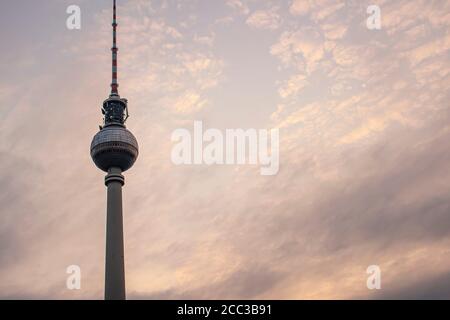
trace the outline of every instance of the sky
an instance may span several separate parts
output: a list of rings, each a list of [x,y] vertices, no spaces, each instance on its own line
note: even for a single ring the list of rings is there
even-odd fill
[[[140,154],[135,166],[125,173],[124,202],[125,257],[127,298],[136,299],[450,299],[450,2],[445,0],[280,0],[118,0],[119,93],[129,100],[130,117],[126,124],[139,140]],[[94,166],[89,153],[90,143],[102,121],[100,109],[110,90],[111,0],[14,0],[0,3],[0,36],[2,40],[0,72],[0,299],[103,299],[106,194],[103,173]],[[171,133],[180,127],[192,130],[194,121],[203,121],[204,128],[280,129],[280,171],[274,176],[260,176],[258,165],[175,165],[171,160]],[[69,290],[66,286],[68,265],[81,267],[81,290]],[[69,30],[66,25],[68,5],[81,7],[81,30]],[[366,269],[373,264],[381,269],[381,290],[368,290]],[[367,28],[367,6],[375,4],[381,9],[381,30]]]

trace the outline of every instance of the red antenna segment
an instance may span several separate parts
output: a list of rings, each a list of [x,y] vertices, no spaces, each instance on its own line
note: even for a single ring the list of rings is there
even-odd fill
[[[112,22],[113,30],[113,46],[111,50],[112,50],[112,75],[111,92],[111,96],[118,96],[118,86],[119,88],[118,79],[118,74],[117,65],[118,67],[117,58],[117,54],[118,50],[117,43],[117,29],[118,23],[117,25],[116,6],[116,0],[114,0],[113,3],[113,24]]]

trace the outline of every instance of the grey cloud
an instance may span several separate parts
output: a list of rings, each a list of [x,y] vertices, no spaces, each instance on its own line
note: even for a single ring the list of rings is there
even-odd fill
[[[414,270],[412,270],[409,278],[411,282],[406,285],[404,285],[400,288],[394,289],[384,288],[377,290],[375,294],[370,296],[371,299],[398,300],[398,299],[415,300],[450,300],[450,273],[445,273],[437,275],[433,275],[419,281],[415,280]]]
[[[217,283],[212,283],[192,290],[186,289],[186,291],[174,289],[147,294],[145,293],[133,292],[129,294],[129,298],[134,299],[237,299],[254,299],[273,288],[284,276],[280,273],[269,270],[261,266],[254,266],[248,265],[236,271],[227,278]]]

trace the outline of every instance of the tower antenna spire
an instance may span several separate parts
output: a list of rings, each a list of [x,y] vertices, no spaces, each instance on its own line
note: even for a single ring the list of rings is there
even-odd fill
[[[117,30],[118,22],[117,24],[116,5],[116,0],[113,0],[113,20],[112,24],[113,30],[113,45],[111,51],[112,49],[112,75],[111,92],[111,96],[119,96],[118,89],[119,85],[118,82],[118,67],[117,58],[118,54],[117,39]]]

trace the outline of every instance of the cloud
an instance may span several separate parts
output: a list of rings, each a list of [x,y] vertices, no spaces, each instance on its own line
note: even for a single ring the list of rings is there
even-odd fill
[[[346,6],[344,2],[337,3],[332,0],[315,1],[307,0],[294,0],[289,8],[290,13],[295,16],[302,16],[309,15],[314,22],[320,22],[334,15],[341,9]]]
[[[149,293],[134,292],[129,295],[133,299],[189,299],[232,299],[237,296],[242,297],[242,299],[255,299],[255,297],[261,296],[268,291],[279,281],[281,276],[275,272],[256,266],[248,266],[244,268],[236,270],[232,275],[221,281],[217,281],[201,287],[193,289],[187,289],[181,292],[175,289],[166,290],[157,292]]]
[[[194,36],[194,40],[196,43],[203,44],[209,46],[213,46],[215,38],[215,34],[213,33],[209,35],[204,35],[200,36],[196,35]]]
[[[243,1],[239,0],[226,0],[226,5],[230,7],[240,14],[243,15],[248,15],[250,11],[248,7]]]
[[[287,98],[291,96],[296,94],[307,85],[306,76],[301,74],[291,77],[279,90],[279,95],[283,98]]]
[[[291,5],[289,9],[291,14],[295,15],[299,15],[299,16],[307,14],[310,10],[311,8],[311,4],[309,0],[308,1],[294,0]]]
[[[382,291],[374,297],[374,298],[388,300],[402,299],[411,300],[446,300],[450,299],[450,273],[444,273],[436,276],[430,276],[426,279],[420,280],[418,281],[414,280],[410,283],[406,284],[401,289]]]
[[[207,103],[207,101],[201,98],[197,93],[191,92],[186,92],[185,94],[180,97],[173,103],[173,107],[176,112],[179,113],[190,113],[201,110],[203,108],[204,108]]]
[[[215,25],[227,25],[233,22],[234,21],[234,17],[232,16],[224,16],[226,17],[217,18],[219,19],[215,20]]]
[[[304,69],[308,72],[312,72],[315,68],[318,62],[324,57],[325,51],[324,43],[322,37],[319,32],[311,28],[307,28],[299,31],[286,31],[282,33],[277,43],[272,46],[270,50],[271,54],[279,58],[285,66],[293,66],[300,69]]]
[[[258,10],[254,12],[247,18],[246,23],[251,27],[258,29],[265,29],[274,30],[279,28],[281,21],[280,15],[276,12],[278,8],[273,8],[269,10]]]

